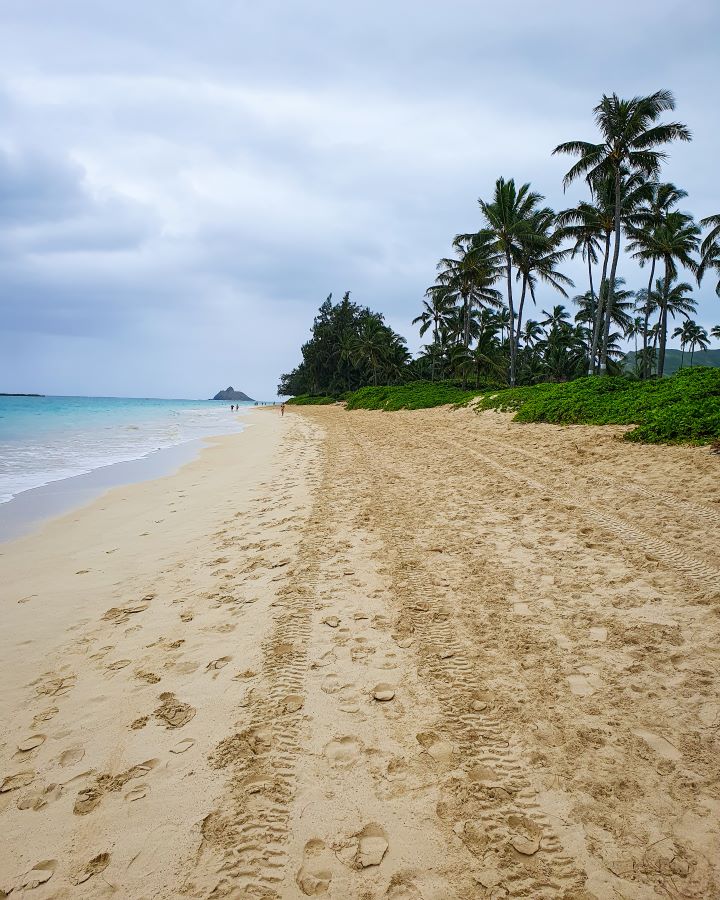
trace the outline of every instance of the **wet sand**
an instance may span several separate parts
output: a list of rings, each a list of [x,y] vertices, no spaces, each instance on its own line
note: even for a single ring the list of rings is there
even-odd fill
[[[171,898],[390,898],[394,900],[469,898],[720,897],[719,863],[720,463],[707,449],[634,446],[616,440],[623,429],[513,425],[505,414],[439,410],[389,414],[312,408],[258,413],[246,433],[221,439],[173,476],[118,490],[0,551],[2,594],[0,784],[0,896]]]

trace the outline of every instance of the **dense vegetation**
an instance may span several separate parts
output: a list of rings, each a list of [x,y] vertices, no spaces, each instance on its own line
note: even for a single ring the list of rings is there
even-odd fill
[[[565,383],[543,383],[513,388],[463,391],[440,383],[415,383],[397,387],[365,387],[347,397],[347,409],[419,409],[451,403],[464,405],[473,400],[474,408],[515,411],[515,421],[566,424],[616,424],[637,426],[625,434],[625,439],[650,443],[672,443],[683,442],[708,443],[720,437],[720,368],[685,369],[666,379],[644,380],[623,376],[600,378],[586,377]]]
[[[402,338],[384,323],[382,315],[351,302],[348,293],[334,306],[331,297],[321,306],[298,368],[281,378],[279,394],[337,398],[366,386],[396,388],[384,394],[375,390],[351,397],[348,406],[359,403],[434,405],[434,397],[454,396],[492,383],[510,388],[569,383],[591,379],[621,377],[630,363],[630,377],[645,383],[669,374],[667,338],[681,342],[680,366],[694,366],[696,351],[705,352],[712,338],[720,339],[720,325],[707,330],[691,319],[698,306],[692,283],[699,287],[708,273],[719,276],[715,290],[720,297],[720,213],[699,220],[679,208],[687,195],[683,189],[660,179],[670,143],[692,139],[687,126],[664,118],[676,105],[669,91],[623,100],[616,95],[604,96],[593,111],[598,134],[594,141],[574,140],[559,144],[553,152],[573,158],[564,184],[583,180],[589,195],[573,207],[555,213],[531,185],[499,177],[489,200],[479,198],[479,230],[454,237],[451,254],[439,260],[436,276],[413,323],[430,339],[413,360]],[[548,304],[534,319],[527,315],[541,286],[568,301],[574,283],[562,270],[563,261],[578,255],[586,265],[587,283],[572,298],[574,313],[563,303]],[[630,289],[622,276],[623,251],[648,271],[645,283]],[[611,404],[622,400],[617,390],[596,385],[593,389]],[[679,390],[706,383],[701,379],[673,382]],[[434,391],[415,382],[445,385]],[[629,341],[635,348],[630,355],[623,350]],[[573,388],[561,396],[580,397]]]
[[[279,395],[328,395],[335,396],[367,384],[398,383],[404,379],[405,370],[411,359],[404,339],[385,324],[382,315],[351,301],[347,291],[339,303],[333,304],[331,294],[321,306],[314,321],[310,340],[301,347],[302,361],[296,369],[282,376],[278,389]]]

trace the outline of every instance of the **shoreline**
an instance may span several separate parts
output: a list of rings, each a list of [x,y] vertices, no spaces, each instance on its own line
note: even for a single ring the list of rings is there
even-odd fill
[[[60,478],[39,486],[22,490],[0,505],[0,545],[35,532],[53,519],[81,508],[116,487],[150,481],[173,474],[185,465],[197,458],[202,451],[218,438],[242,433],[252,422],[241,421],[242,430],[187,440],[171,446],[150,451],[139,457],[99,466],[87,472]]]

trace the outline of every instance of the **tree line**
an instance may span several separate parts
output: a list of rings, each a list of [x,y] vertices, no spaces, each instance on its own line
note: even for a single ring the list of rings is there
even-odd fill
[[[696,349],[707,349],[711,336],[720,339],[720,325],[707,331],[691,319],[698,305],[692,289],[711,273],[717,280],[715,291],[720,297],[720,213],[699,220],[679,208],[688,193],[660,177],[672,142],[692,140],[687,125],[663,118],[676,107],[673,95],[665,90],[627,100],[605,94],[593,111],[597,134],[596,141],[572,140],[559,144],[552,153],[572,158],[563,186],[583,181],[589,194],[574,207],[555,212],[529,184],[499,177],[490,200],[478,199],[482,225],[477,232],[456,235],[450,255],[439,260],[434,283],[426,290],[419,315],[413,321],[430,340],[413,360],[402,338],[385,325],[381,315],[351,303],[348,294],[334,307],[329,297],[321,309],[299,368],[281,379],[280,393],[339,393],[366,384],[390,384],[419,378],[516,384],[570,380],[582,376],[616,374],[624,369],[623,341],[635,341],[635,376],[644,379],[664,375],[670,320],[683,320],[671,333],[689,353],[691,365]],[[573,296],[574,316],[561,302],[532,319],[527,313],[542,283],[567,301],[575,284],[562,270],[563,262],[576,257],[583,259],[587,276],[586,290]],[[621,273],[623,252],[647,271],[647,281],[637,290],[629,290]]]

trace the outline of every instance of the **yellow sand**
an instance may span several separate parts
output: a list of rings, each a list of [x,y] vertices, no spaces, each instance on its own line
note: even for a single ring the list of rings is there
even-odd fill
[[[0,895],[46,898],[302,898],[437,900],[476,898],[720,898],[720,745],[720,502],[719,459],[706,449],[634,446],[616,440],[622,429],[513,425],[504,414],[441,410],[385,414],[318,408],[254,413],[246,433],[221,439],[173,477],[114,490],[91,505],[0,549],[2,631],[0,635]]]

